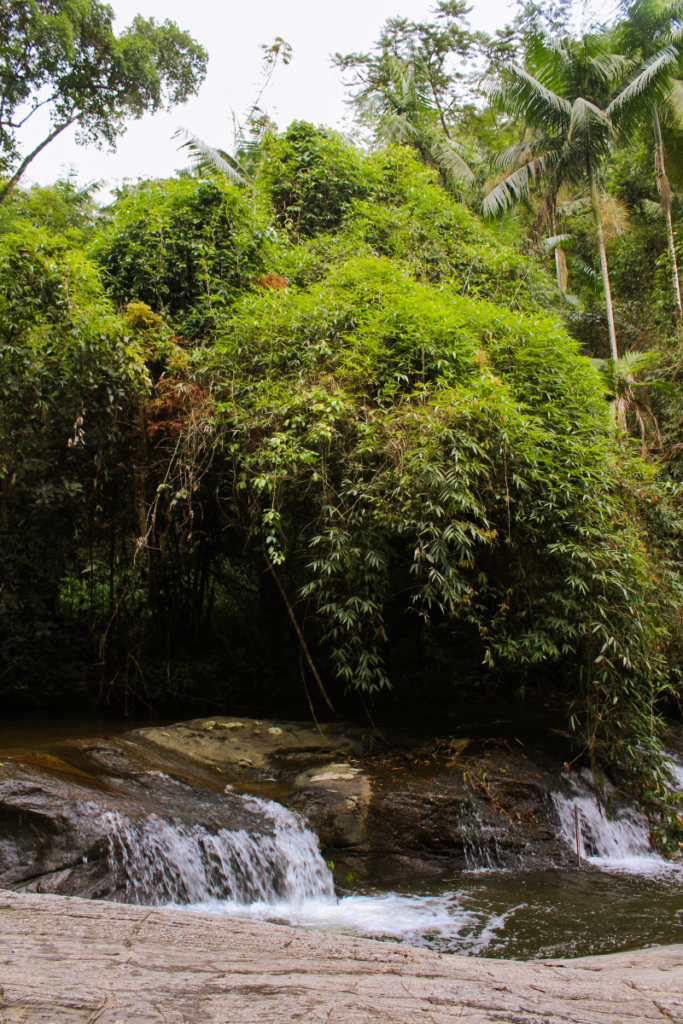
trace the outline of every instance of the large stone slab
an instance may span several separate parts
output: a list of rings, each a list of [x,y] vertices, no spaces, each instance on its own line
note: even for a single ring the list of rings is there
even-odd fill
[[[448,1024],[452,1022],[530,1024],[632,1024],[671,1021],[683,1024],[683,945],[583,959],[525,963],[439,954],[402,945],[183,911],[154,909],[57,896],[16,894],[4,890],[0,892],[0,1019],[3,1024],[248,1024],[300,1021],[310,1024]]]
[[[561,765],[537,764],[521,742],[494,741],[474,742],[461,738],[436,744],[420,736],[384,731],[381,741],[369,731],[346,723],[322,724],[319,729],[309,723],[221,717],[197,719],[162,728],[148,728],[129,734],[129,738],[155,749],[235,773],[244,787],[265,777],[285,783],[290,790],[274,797],[301,813],[319,837],[327,858],[338,866],[338,882],[351,870],[361,876],[400,876],[406,872],[427,875],[474,867],[545,867],[569,864],[573,853],[559,835],[558,821],[549,794],[563,785],[559,777]]]

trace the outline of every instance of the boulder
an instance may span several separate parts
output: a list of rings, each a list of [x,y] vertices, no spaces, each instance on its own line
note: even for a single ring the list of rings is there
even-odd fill
[[[17,890],[140,902],[193,899],[183,882],[149,870],[144,879],[133,880],[129,868],[136,849],[155,848],[155,834],[173,827],[181,843],[194,844],[188,855],[211,859],[204,849],[211,837],[239,832],[261,835],[274,827],[262,807],[244,800],[244,794],[275,801],[298,813],[318,837],[325,860],[334,864],[336,881],[343,885],[349,877],[385,878],[443,874],[474,867],[542,867],[571,864],[572,852],[560,837],[550,793],[560,785],[559,775],[503,741],[458,741],[441,748],[409,736],[390,736],[380,745],[358,727],[223,717],[214,717],[132,732],[120,738],[65,742],[45,751],[25,751],[5,755],[0,774],[0,885]],[[159,846],[157,860],[166,860],[169,836],[166,847]]]

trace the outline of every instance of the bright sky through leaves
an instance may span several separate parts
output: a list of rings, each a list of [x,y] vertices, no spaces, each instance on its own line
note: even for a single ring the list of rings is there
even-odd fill
[[[207,0],[187,4],[177,0],[113,0],[117,32],[130,23],[136,14],[174,20],[208,49],[210,57],[208,78],[198,97],[169,115],[161,114],[132,123],[114,155],[76,146],[72,130],[52,144],[33,164],[27,181],[50,182],[73,163],[81,182],[104,177],[112,185],[124,177],[166,176],[187,163],[171,137],[179,123],[212,144],[229,149],[232,142],[232,110],[241,115],[260,90],[260,45],[279,35],[291,43],[295,53],[291,66],[277,69],[263,102],[281,128],[296,118],[339,127],[347,111],[344,102],[345,91],[339,72],[330,66],[330,54],[371,48],[386,18],[397,15],[426,20],[433,5],[429,0],[349,0],[336,6],[305,0],[287,6],[273,0],[261,0],[260,4],[234,5]],[[472,28],[492,32],[510,20],[513,12],[508,0],[474,0],[470,21]],[[24,148],[44,137],[47,120],[36,117],[34,126],[23,135]]]

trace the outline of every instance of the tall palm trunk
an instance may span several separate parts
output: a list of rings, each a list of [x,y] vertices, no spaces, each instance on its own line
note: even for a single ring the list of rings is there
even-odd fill
[[[561,292],[566,293],[568,285],[568,271],[565,254],[561,247],[557,245],[555,252],[556,273],[558,286]]]
[[[673,231],[671,211],[671,189],[666,175],[664,149],[657,106],[654,102],[652,106],[655,143],[655,170],[657,186],[661,197],[661,204],[665,212],[667,225],[668,244],[671,261],[673,287],[680,315],[683,314],[683,308],[677,262],[677,258]]]
[[[548,190],[543,199],[540,210],[533,225],[531,230],[540,229],[542,223],[545,222],[546,231],[554,238],[557,233],[555,215],[557,200],[557,193],[553,190]],[[556,245],[554,251],[556,274],[558,289],[563,293],[567,292],[568,282],[568,272],[565,254],[560,245]]]
[[[617,345],[610,284],[607,263],[598,193],[594,170],[590,158],[587,156],[587,170],[590,187],[590,201],[594,226],[597,233],[606,306],[610,342],[613,361],[617,361],[619,357]]]
[[[560,246],[556,244],[554,252],[556,273],[558,288],[563,294],[567,291],[568,281],[568,273],[566,259],[564,252]],[[551,226],[552,236],[556,237],[555,207],[556,209],[556,196],[553,194],[553,203],[551,221]]]

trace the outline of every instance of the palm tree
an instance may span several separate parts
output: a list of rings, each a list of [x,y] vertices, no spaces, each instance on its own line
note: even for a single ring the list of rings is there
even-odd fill
[[[650,352],[627,352],[616,361],[612,359],[593,359],[592,361],[603,377],[607,393],[610,399],[610,409],[615,424],[626,433],[629,428],[629,419],[636,421],[641,436],[642,452],[646,454],[649,442],[653,441],[658,447],[662,448],[662,437],[657,419],[651,408],[649,398],[649,389],[653,387],[666,391],[670,391],[670,385],[660,380],[639,380],[637,375],[650,369],[659,361],[659,353]]]
[[[179,148],[189,150],[192,164],[192,171],[199,176],[203,176],[210,170],[218,171],[233,183],[242,185],[246,183],[247,175],[236,159],[224,150],[212,147],[200,138],[185,128],[179,126],[172,138],[181,138],[185,140]]]
[[[222,149],[213,147],[186,128],[179,127],[172,137],[185,139],[179,148],[188,148],[191,160],[191,172],[200,176],[212,171],[217,171],[233,183],[243,185],[254,177],[263,153],[263,143],[267,136],[276,129],[276,125],[260,105],[263,95],[271,81],[279,62],[286,66],[291,63],[293,54],[291,45],[278,35],[271,44],[261,44],[263,81],[259,93],[248,109],[245,120],[246,126],[237,122],[233,111],[234,135],[234,151],[232,155]]]
[[[671,191],[665,166],[664,132],[668,131],[673,145],[678,144],[679,155],[683,155],[680,132],[683,127],[683,83],[676,76],[681,61],[678,45],[683,37],[683,0],[665,3],[660,0],[624,0],[623,7],[626,19],[617,26],[616,37],[624,52],[636,55],[640,62],[606,109],[618,128],[629,137],[637,124],[652,124],[654,137],[656,182],[667,224],[668,245],[671,262],[673,288],[680,315],[683,311],[671,212]]]
[[[448,136],[439,122],[438,112],[418,82],[419,60],[410,64],[394,57],[388,57],[389,83],[383,90],[379,107],[375,98],[374,110],[365,112],[377,122],[375,130],[378,141],[407,145],[416,149],[423,161],[439,171],[446,185],[472,184],[475,178],[462,153],[462,147],[454,140]]]
[[[610,51],[607,38],[590,33],[577,40],[568,36],[557,40],[544,33],[532,37],[527,44],[525,67],[511,64],[496,81],[489,83],[489,92],[493,102],[508,113],[523,117],[533,136],[494,155],[493,162],[499,169],[510,172],[485,198],[482,209],[485,216],[498,215],[529,195],[531,189],[538,181],[544,184],[544,203],[554,216],[558,193],[563,186],[587,185],[591,212],[598,243],[611,350],[614,361],[619,359],[603,231],[597,175],[601,165],[609,155],[613,136],[612,121],[605,109],[610,98],[633,66],[633,60]]]

